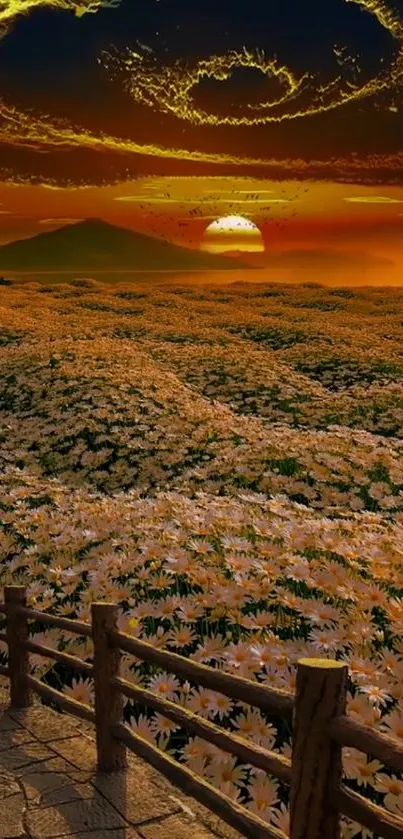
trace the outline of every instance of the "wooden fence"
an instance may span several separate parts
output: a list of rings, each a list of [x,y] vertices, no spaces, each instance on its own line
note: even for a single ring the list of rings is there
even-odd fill
[[[341,814],[349,817],[385,839],[403,839],[403,819],[370,802],[359,794],[346,788],[342,782],[342,746],[350,746],[370,755],[395,772],[403,773],[403,747],[395,740],[353,720],[346,715],[347,666],[341,662],[327,659],[302,659],[298,662],[296,695],[279,690],[194,662],[176,654],[155,648],[150,644],[117,630],[117,606],[106,603],[92,603],[91,624],[52,615],[27,607],[26,590],[24,586],[6,586],[0,612],[6,615],[7,631],[0,633],[0,640],[8,645],[8,666],[0,666],[0,673],[10,679],[10,705],[16,708],[24,708],[32,704],[32,690],[72,714],[95,723],[98,772],[111,772],[123,769],[127,766],[127,748],[143,758],[177,785],[249,839],[286,839],[286,834],[235,802],[171,757],[137,735],[123,721],[124,696],[145,704],[192,733],[290,785],[290,839],[339,839]],[[130,683],[119,676],[121,650],[187,680],[292,722],[292,760],[246,740],[147,690]],[[62,694],[29,674],[29,652],[41,654],[82,672],[94,679],[94,709]],[[93,639],[93,664],[29,640],[28,620],[60,628]]]

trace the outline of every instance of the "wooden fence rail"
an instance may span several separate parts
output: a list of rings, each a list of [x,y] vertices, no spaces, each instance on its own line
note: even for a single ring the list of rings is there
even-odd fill
[[[26,588],[21,586],[6,586],[0,612],[6,616],[7,631],[0,633],[0,642],[8,644],[8,666],[0,665],[0,674],[10,679],[10,706],[20,708],[31,706],[34,692],[76,716],[95,723],[98,772],[113,772],[127,767],[127,748],[142,757],[180,787],[249,839],[287,839],[286,834],[222,793],[183,765],[136,734],[124,722],[124,696],[153,709],[195,735],[290,785],[290,839],[340,839],[340,815],[349,817],[385,839],[403,839],[403,820],[345,787],[342,782],[342,747],[349,746],[375,757],[395,772],[403,772],[403,748],[398,741],[357,722],[346,716],[347,667],[343,662],[326,659],[299,659],[295,695],[283,690],[276,690],[195,662],[118,631],[117,626],[118,609],[114,604],[92,603],[91,624],[50,615],[27,607]],[[292,760],[255,744],[174,703],[127,681],[120,676],[121,650],[187,680],[292,722]],[[94,708],[76,701],[30,675],[29,652],[45,656],[82,672],[94,679]],[[93,664],[29,640],[29,620],[60,628],[93,639]]]

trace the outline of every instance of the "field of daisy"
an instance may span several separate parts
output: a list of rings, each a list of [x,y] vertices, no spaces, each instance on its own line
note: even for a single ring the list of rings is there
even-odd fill
[[[272,686],[294,690],[297,659],[306,656],[338,658],[349,665],[348,713],[371,727],[403,740],[403,289],[350,289],[234,283],[224,287],[113,285],[86,279],[50,285],[12,281],[0,285],[0,582],[27,584],[30,604],[43,611],[89,621],[91,600],[113,601],[119,605],[119,628],[162,648]],[[137,733],[172,755],[263,818],[288,831],[288,792],[282,784],[180,729],[160,715],[126,702],[125,717]],[[124,655],[122,675],[259,744],[290,756],[290,728],[275,718],[178,679]],[[346,785],[403,817],[403,779],[354,749],[342,749]],[[85,703],[93,702],[92,684],[40,655],[31,654],[32,672],[48,684]],[[58,629],[42,632],[38,624],[32,639],[91,660],[91,643]],[[374,835],[343,818],[343,839]]]

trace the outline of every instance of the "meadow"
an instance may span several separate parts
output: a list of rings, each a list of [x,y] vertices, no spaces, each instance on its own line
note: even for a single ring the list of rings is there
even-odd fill
[[[262,683],[294,690],[297,659],[303,656],[338,658],[349,665],[348,714],[403,741],[403,288],[326,288],[316,284],[292,285],[230,283],[226,286],[105,283],[85,278],[52,284],[12,281],[0,285],[0,584],[26,583],[31,607],[89,621],[91,600],[113,601],[119,605],[119,628],[159,646]],[[142,737],[158,745],[262,817],[286,831],[289,819],[287,793],[282,784],[184,732],[163,717],[126,701],[125,718]],[[123,656],[123,675],[256,742],[290,756],[290,729],[274,718]],[[346,785],[403,817],[403,779],[354,749],[342,749]],[[31,654],[32,673],[82,702],[93,703],[92,684],[39,655]],[[38,631],[33,639],[91,660],[91,643],[60,630]],[[343,818],[343,839],[374,835]]]

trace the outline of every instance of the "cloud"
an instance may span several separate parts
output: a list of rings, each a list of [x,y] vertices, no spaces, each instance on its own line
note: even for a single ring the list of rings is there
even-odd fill
[[[254,194],[271,194],[275,191],[274,190],[268,189],[256,189],[256,193]],[[252,189],[246,190],[244,190],[240,189],[242,190],[237,190],[240,194],[244,193],[250,195],[253,191]]]
[[[32,9],[39,7],[37,6],[50,7],[56,9],[73,11],[77,17],[81,17],[87,13],[94,13],[103,7],[116,8],[122,0],[2,0],[0,10],[0,23],[3,27],[3,32],[8,30],[18,17],[25,15]]]
[[[283,180],[319,179],[360,184],[403,183],[403,157],[401,134],[391,122],[390,105],[399,109],[403,103],[400,84],[403,68],[403,21],[389,0],[340,0],[334,19],[329,4],[284,0],[281,5],[255,0],[225,21],[225,27],[211,27],[208,2],[192,4],[192,15],[188,13],[188,0],[175,0],[175,20],[179,20],[177,33],[166,19],[162,2],[137,4],[128,0],[0,0],[0,74],[5,88],[0,98],[0,178],[9,184],[39,183],[61,188],[114,184],[148,174],[174,173],[234,175],[241,172]],[[279,88],[277,101],[243,101],[245,87],[235,79],[251,72],[270,74]],[[350,46],[337,53],[339,65],[334,75],[334,39],[340,35]],[[339,126],[347,111],[352,130],[341,138]],[[212,89],[205,111],[200,102],[204,82]],[[128,39],[143,51],[131,56],[127,46]],[[303,50],[296,35],[303,23],[304,32]],[[116,60],[105,52],[116,41]],[[310,4],[318,7],[314,26],[311,20]],[[284,60],[273,59],[277,43]],[[355,54],[360,55],[360,66],[353,68]],[[270,143],[263,127],[270,122]],[[271,201],[262,194],[253,203]],[[377,125],[368,135],[371,118]],[[271,203],[286,203],[285,199],[272,199]]]
[[[396,204],[403,203],[403,199],[401,199],[385,196],[376,196],[366,196],[348,197],[344,198],[344,201],[352,203],[384,204]]]
[[[38,224],[51,225],[55,224],[56,225],[60,224],[61,225],[78,223],[84,219],[76,218],[46,218],[44,219],[38,219]]]
[[[209,196],[210,201],[200,196],[196,199],[194,198],[186,198],[181,196],[173,197],[160,197],[158,196],[150,198],[142,195],[116,197],[112,200],[129,203],[154,204],[189,204],[193,206],[197,203],[205,203],[227,205],[229,204],[250,205],[262,204],[266,206],[273,204],[282,204],[295,203],[296,199],[237,199],[231,195],[227,198],[220,193],[215,196]]]
[[[216,220],[217,218],[217,213],[213,214],[203,214],[197,215],[197,220]],[[178,216],[176,220],[179,222],[186,222],[190,223],[193,219],[188,216]]]

